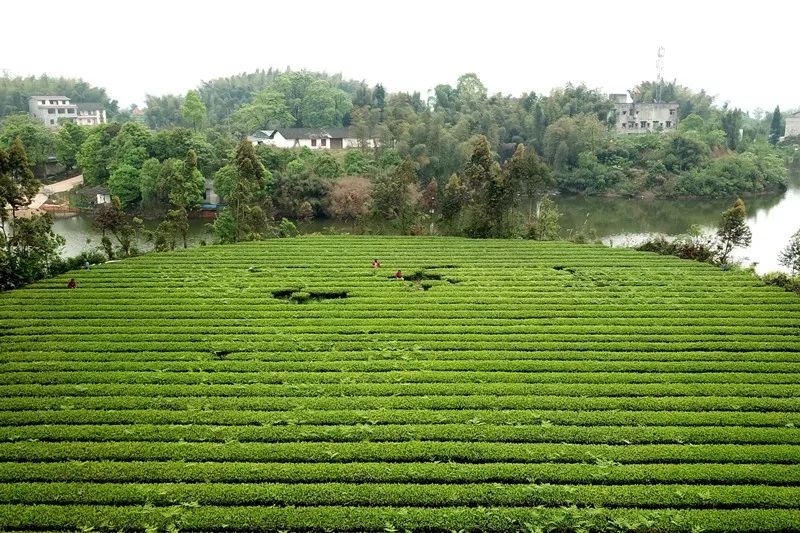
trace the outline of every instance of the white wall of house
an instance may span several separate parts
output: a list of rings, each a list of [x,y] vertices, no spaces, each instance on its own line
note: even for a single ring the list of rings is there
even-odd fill
[[[354,138],[343,138],[343,148],[361,148],[360,144],[358,139]],[[368,148],[372,148],[376,145],[373,139],[367,139],[366,144]]]
[[[800,115],[796,116],[792,116],[786,117],[785,122],[785,137],[795,136],[800,135]]]

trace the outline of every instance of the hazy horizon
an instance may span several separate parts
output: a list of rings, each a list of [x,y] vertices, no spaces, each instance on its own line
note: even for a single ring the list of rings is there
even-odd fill
[[[570,82],[600,89],[606,93],[625,92],[644,80],[656,79],[657,48],[665,46],[664,79],[715,95],[717,101],[747,110],[800,107],[793,53],[796,46],[789,26],[773,27],[773,20],[796,20],[800,6],[764,1],[758,10],[742,8],[744,2],[727,2],[724,9],[696,2],[675,0],[672,8],[615,9],[586,2],[558,5],[503,4],[500,10],[410,1],[402,5],[311,2],[301,10],[287,5],[241,4],[213,12],[187,2],[161,3],[150,0],[104,4],[94,0],[74,3],[79,33],[57,28],[51,35],[30,34],[31,24],[11,24],[0,36],[2,49],[26,51],[6,54],[0,60],[0,70],[11,76],[41,75],[77,77],[102,88],[125,109],[130,103],[144,104],[145,95],[184,94],[204,81],[267,68],[321,71],[373,84],[382,83],[388,92],[418,91],[424,96],[439,83],[455,84],[459,75],[474,71],[492,94],[547,93]],[[3,7],[9,20],[29,21],[37,17],[29,7],[12,4]],[[46,0],[36,4],[40,13],[63,12],[62,3]],[[90,20],[110,24],[110,31],[85,22],[87,12],[97,12]]]

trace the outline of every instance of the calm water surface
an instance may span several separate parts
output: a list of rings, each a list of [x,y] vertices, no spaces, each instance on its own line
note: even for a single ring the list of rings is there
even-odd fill
[[[563,215],[559,224],[566,230],[593,229],[604,243],[613,246],[633,246],[657,234],[674,235],[686,232],[690,226],[697,225],[709,232],[713,232],[722,212],[730,206],[732,200],[652,200],[590,197],[558,197],[556,201]],[[759,273],[782,270],[777,261],[779,252],[788,242],[791,235],[800,228],[800,180],[796,180],[785,193],[746,199],[748,211],[748,223],[753,233],[752,244],[748,249],[736,249],[736,257],[748,264],[755,263]],[[66,238],[66,246],[62,252],[63,256],[75,256],[86,250],[96,249],[100,242],[100,234],[92,227],[91,216],[80,215],[55,220],[54,230]],[[196,245],[202,240],[213,241],[205,228],[207,220],[190,220],[190,245]],[[344,231],[351,231],[351,226],[335,222],[317,222],[300,226],[300,230],[306,232],[318,231],[328,225]],[[146,226],[153,227],[158,223],[148,222]],[[145,243],[141,243],[143,250],[150,247]]]

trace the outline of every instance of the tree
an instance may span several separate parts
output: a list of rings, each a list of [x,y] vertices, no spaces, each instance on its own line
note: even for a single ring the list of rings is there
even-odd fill
[[[534,205],[536,217],[539,217],[542,199],[555,187],[555,181],[549,168],[541,161],[533,150],[526,150],[523,145],[519,144],[510,160],[506,164],[506,171],[512,187],[519,193],[525,196]],[[529,209],[528,219],[531,220],[531,213]]]
[[[375,180],[373,190],[373,206],[376,211],[387,220],[398,220],[400,227],[400,232],[405,235],[409,228],[415,205],[419,192],[417,188],[417,176],[414,162],[410,158],[406,158],[402,163],[389,171],[380,174]]]
[[[252,102],[241,107],[230,116],[230,123],[233,130],[240,135],[246,135],[260,129],[281,127],[293,124],[295,120],[290,112],[283,95],[272,89],[266,89],[255,96]]]
[[[375,107],[381,110],[385,107],[385,102],[386,92],[382,84],[378,83],[374,88],[373,93],[373,100]]]
[[[728,258],[734,247],[739,246],[749,246],[751,241],[751,231],[746,222],[746,212],[745,205],[742,199],[737,199],[731,207],[723,213],[717,232],[717,235],[720,240],[720,245],[719,260],[721,264],[727,264]]]
[[[175,227],[181,236],[184,248],[187,248],[188,226],[188,212],[198,207],[202,201],[205,188],[205,180],[197,167],[197,158],[195,152],[191,149],[187,152],[185,161],[180,161],[172,159],[166,161],[162,167],[164,185],[168,192],[168,197],[174,212],[171,216]]]
[[[128,164],[123,164],[114,171],[109,178],[108,185],[111,194],[119,198],[123,208],[129,208],[135,206],[141,199],[141,194],[140,171]]]
[[[79,150],[87,135],[87,130],[83,127],[78,125],[71,121],[67,121],[62,124],[56,136],[56,140],[55,144],[56,150],[56,154],[60,162],[68,169],[72,169],[76,167],[77,163],[77,155]]]
[[[469,197],[469,192],[458,175],[454,173],[450,177],[445,187],[442,202],[442,215],[444,219],[451,222],[455,220],[467,204]]]
[[[7,152],[0,146],[0,226],[4,225],[9,219],[8,206],[11,210],[10,219],[16,218],[16,212],[19,208],[29,205],[39,189],[40,183],[33,175],[25,148],[21,140],[18,138],[13,141],[11,147]]]
[[[189,123],[192,124],[194,131],[197,131],[199,125],[201,125],[205,120],[207,113],[206,107],[200,97],[198,91],[194,90],[189,90],[185,96],[181,110],[183,118]]]
[[[49,276],[51,267],[59,259],[58,250],[64,245],[65,241],[63,237],[54,233],[52,229],[52,216],[48,213],[36,214],[26,218],[17,218],[10,223],[11,232],[10,236],[4,229],[0,234],[0,291],[12,289]]]
[[[724,107],[721,116],[721,124],[722,128],[725,133],[727,146],[731,150],[736,150],[739,144],[743,121],[743,117],[741,109],[729,109]]]
[[[267,229],[268,224],[266,211],[269,207],[268,189],[272,182],[272,176],[264,167],[257,156],[251,143],[244,139],[238,146],[233,164],[235,168],[235,174],[227,196],[227,206],[224,211],[226,216],[217,219],[214,224],[214,232],[220,242],[238,242],[242,240],[252,240],[262,238]]]
[[[510,235],[509,212],[515,201],[514,190],[508,177],[501,169],[499,164],[495,161],[486,136],[480,136],[474,143],[471,157],[464,171],[465,184],[470,193],[472,208],[466,230],[471,237],[506,237]]]
[[[138,232],[142,229],[143,223],[141,219],[134,217],[130,217],[124,212],[119,197],[112,196],[112,201],[97,208],[94,213],[94,226],[102,232],[102,241],[109,259],[113,259],[113,251],[110,240],[105,233],[110,233],[117,239],[121,251],[124,256],[134,255],[136,251],[134,247]]]
[[[9,116],[4,119],[0,133],[0,147],[11,148],[18,137],[25,148],[26,153],[32,167],[43,164],[54,153],[55,145],[55,134],[38,120],[26,114]]]
[[[800,274],[800,230],[799,230],[793,234],[788,244],[779,254],[779,264],[780,264],[790,269],[791,273],[796,276]]]
[[[160,129],[172,126],[180,126],[185,124],[182,113],[183,97],[178,95],[168,95],[159,96],[146,95],[145,101],[146,105],[145,112],[145,119],[149,127],[153,129]]]
[[[356,223],[368,214],[371,200],[371,187],[370,182],[366,178],[353,176],[339,178],[333,185],[330,194],[329,211],[331,215],[342,220],[349,220],[353,222],[353,227],[355,232]]]
[[[558,222],[561,215],[554,201],[548,197],[543,199],[534,217],[529,218],[526,227],[527,237],[534,240],[553,240],[558,239],[559,235],[560,227]]]
[[[782,119],[780,110],[779,106],[776,106],[771,119],[769,135],[769,141],[773,146],[777,145],[779,140],[782,135]]]

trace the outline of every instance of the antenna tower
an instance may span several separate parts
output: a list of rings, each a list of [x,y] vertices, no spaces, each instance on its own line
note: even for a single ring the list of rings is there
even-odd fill
[[[665,49],[663,46],[659,46],[657,54],[657,60],[656,64],[657,74],[657,82],[655,98],[655,102],[657,103],[661,102],[662,95],[663,77],[663,72]]]

